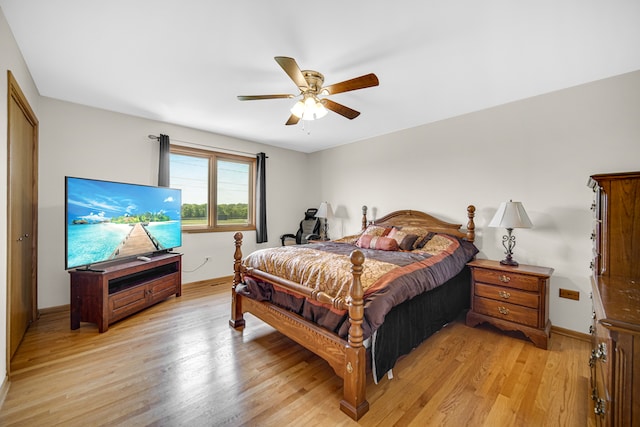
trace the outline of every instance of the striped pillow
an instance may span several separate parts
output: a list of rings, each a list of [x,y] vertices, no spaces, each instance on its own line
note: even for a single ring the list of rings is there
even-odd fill
[[[397,241],[392,238],[384,236],[374,236],[367,234],[362,234],[356,243],[356,246],[365,249],[372,249],[388,251],[398,251],[399,247]]]

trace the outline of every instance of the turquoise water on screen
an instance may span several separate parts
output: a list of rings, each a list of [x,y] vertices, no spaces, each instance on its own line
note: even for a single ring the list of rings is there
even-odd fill
[[[68,268],[96,263],[109,260],[115,250],[132,229],[131,225],[125,224],[98,223],[88,224],[68,225],[67,250]],[[146,228],[162,247],[159,249],[169,249],[181,246],[181,228],[180,221],[168,221],[166,222],[150,223]]]
[[[181,246],[181,225],[180,221],[167,221],[165,222],[151,222],[146,228],[151,235],[155,237],[162,247],[161,249],[169,249]]]
[[[67,250],[68,266],[71,267],[95,263],[109,259],[111,255],[121,242],[127,235],[132,228],[127,224],[96,223],[94,224],[68,225]]]

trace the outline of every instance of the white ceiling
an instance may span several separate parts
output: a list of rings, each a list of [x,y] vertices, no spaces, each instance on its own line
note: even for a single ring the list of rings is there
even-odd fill
[[[467,0],[323,1],[316,3],[288,0],[259,1],[165,0],[0,0],[0,4],[41,95],[58,99],[305,152],[310,152],[401,130],[576,85],[640,69],[640,1],[634,0]],[[274,60],[274,56],[293,56],[302,69],[312,69],[325,74],[325,86],[372,72],[380,79],[380,86],[331,96],[333,100],[363,113],[352,121],[331,112],[321,120],[285,127],[294,99],[238,101],[236,95],[297,93],[297,88]]]

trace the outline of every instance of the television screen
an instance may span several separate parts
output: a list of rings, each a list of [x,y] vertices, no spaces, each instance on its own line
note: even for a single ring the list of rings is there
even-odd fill
[[[149,255],[159,251],[168,251],[182,245],[181,220],[181,190],[168,188],[71,177],[65,177],[66,196],[65,209],[66,225],[65,229],[66,257],[66,269],[86,266],[107,261],[114,261],[136,256]]]

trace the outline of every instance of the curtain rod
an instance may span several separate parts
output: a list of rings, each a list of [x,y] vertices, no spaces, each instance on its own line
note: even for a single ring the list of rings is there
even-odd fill
[[[227,151],[237,153],[249,155],[255,155],[258,153],[252,153],[236,150],[221,147],[217,147],[213,146],[186,141],[173,138],[170,137],[170,140],[173,141],[194,145],[210,149],[224,150]],[[160,137],[155,135],[149,134],[147,138],[154,140],[159,141]]]

